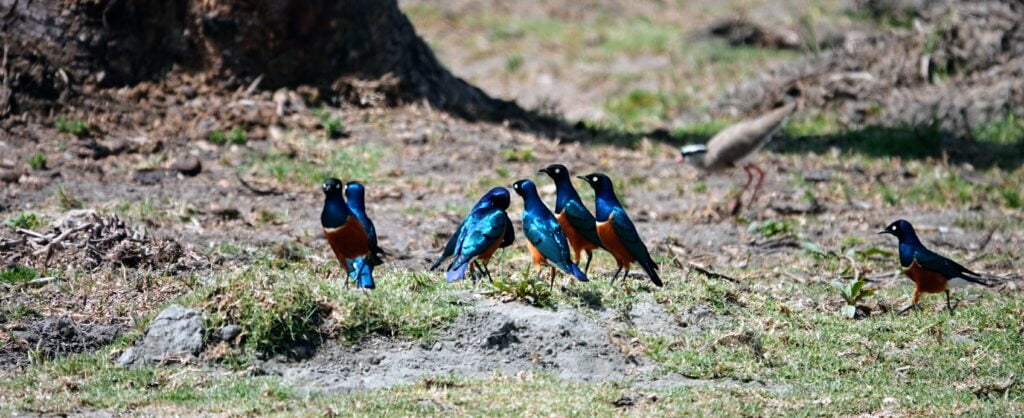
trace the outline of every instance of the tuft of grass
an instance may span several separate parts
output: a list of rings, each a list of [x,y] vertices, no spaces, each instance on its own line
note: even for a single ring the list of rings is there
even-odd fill
[[[795,233],[795,226],[792,220],[776,220],[770,219],[760,222],[754,222],[749,225],[748,232],[757,234],[765,238],[769,238],[777,236],[792,235]]]
[[[25,229],[29,230],[33,230],[43,225],[43,220],[33,212],[21,212],[20,213],[14,214],[5,219],[4,223],[12,227]]]
[[[19,284],[28,282],[39,277],[39,272],[33,268],[17,264],[15,265],[9,266],[4,270],[0,272],[0,282],[11,284]]]
[[[675,107],[677,101],[668,93],[639,89],[628,91],[625,95],[609,100],[604,107],[614,123],[620,124],[628,128],[635,128],[660,122],[668,117]]]
[[[533,148],[527,147],[522,148],[516,148],[506,149],[502,151],[502,155],[504,159],[508,162],[532,162],[534,159]]]
[[[356,341],[371,335],[385,335],[391,337],[426,338],[436,329],[454,318],[462,309],[458,297],[448,288],[425,273],[399,273],[383,271],[376,274],[379,289],[367,291],[348,288],[347,280],[338,273],[335,280],[325,280],[326,272],[309,264],[289,262],[277,259],[259,258],[252,265],[240,271],[223,276],[183,302],[202,308],[207,314],[207,328],[214,329],[231,324],[243,327],[243,341],[238,353],[243,365],[250,356],[292,352],[296,347],[316,345],[326,338],[339,337],[349,341]]]
[[[540,307],[553,307],[555,303],[552,291],[550,285],[532,277],[528,276],[522,279],[508,278],[494,278],[493,282],[486,283],[486,289],[482,292],[486,295],[497,298],[505,302],[514,301],[518,301],[530,305]]]
[[[89,128],[87,124],[81,120],[75,119],[70,120],[60,117],[55,120],[55,127],[59,132],[66,133],[79,137],[86,136],[89,132]]]
[[[339,118],[335,116],[329,116],[323,119],[321,123],[328,139],[333,139],[342,137],[345,132],[345,127],[343,121]]]
[[[219,130],[213,130],[208,135],[208,140],[212,143],[219,145],[244,145],[249,141],[245,132],[240,127],[236,127],[227,132]]]
[[[504,65],[505,73],[512,74],[517,72],[522,68],[524,64],[524,60],[521,54],[515,53],[506,57]]]
[[[866,282],[863,278],[859,278],[846,284],[839,281],[834,281],[831,283],[845,303],[840,312],[846,317],[851,319],[855,318],[858,310],[858,304],[875,293],[875,289],[865,288]]]
[[[978,141],[999,144],[1013,144],[1015,143],[1024,145],[1024,120],[1020,119],[1014,113],[1010,112],[1003,117],[996,119],[977,127],[973,131],[973,135]]]
[[[999,193],[1004,202],[1005,207],[1012,209],[1019,209],[1024,206],[1024,198],[1022,198],[1021,192],[1017,188],[1005,187],[999,189]]]
[[[249,169],[267,176],[280,182],[311,186],[317,185],[325,179],[331,177],[336,177],[346,181],[351,180],[372,181],[380,159],[387,149],[382,147],[369,144],[357,144],[342,148],[333,146],[330,150],[311,149],[295,154],[274,152],[263,155],[250,165]]]
[[[31,169],[36,170],[43,170],[47,168],[47,160],[45,155],[41,152],[37,152],[28,158],[27,163]]]
[[[58,206],[62,211],[66,211],[76,209],[80,209],[84,206],[80,199],[75,196],[73,192],[63,186],[59,186],[54,193]]]

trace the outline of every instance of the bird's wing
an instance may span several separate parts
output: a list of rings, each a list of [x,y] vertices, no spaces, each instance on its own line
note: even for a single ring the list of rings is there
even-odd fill
[[[979,282],[982,276],[951,260],[934,252],[924,248],[919,248],[914,253],[914,260],[922,267],[928,270],[937,272],[948,278],[963,278],[969,281]]]
[[[476,214],[474,222],[468,223],[466,228],[463,232],[464,235],[455,264],[458,265],[467,262],[473,258],[478,256],[494,244],[496,240],[503,239],[508,225],[506,222],[508,218],[504,211],[497,209],[486,210]]]
[[[569,200],[566,204],[563,210],[567,217],[570,225],[588,240],[592,243],[603,246],[598,234],[597,230],[595,217],[589,211],[582,203],[576,200]]]
[[[744,159],[764,146],[793,110],[795,104],[791,103],[767,113],[757,118],[740,122],[725,129],[714,136],[707,144],[707,153],[705,159],[709,166],[718,166],[731,165]]]
[[[646,246],[640,237],[635,227],[624,210],[616,209],[611,219],[612,227],[621,242],[631,254],[642,266],[657,270],[657,266],[654,262]]]
[[[534,217],[529,219],[525,220],[523,228],[526,236],[530,242],[542,255],[553,263],[560,266],[570,261],[569,252],[569,246],[566,238],[559,224],[553,218],[546,219]]]
[[[507,247],[513,244],[515,240],[515,233],[513,225],[511,220],[505,212],[505,221],[507,226],[501,247]]]

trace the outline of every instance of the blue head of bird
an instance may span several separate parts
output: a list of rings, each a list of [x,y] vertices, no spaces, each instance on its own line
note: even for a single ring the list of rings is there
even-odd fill
[[[345,184],[344,189],[344,193],[346,197],[349,201],[354,202],[362,203],[365,198],[365,187],[361,183],[354,181]]]
[[[345,186],[343,182],[338,179],[334,178],[327,178],[322,184],[322,189],[324,193],[328,198],[337,197],[343,197],[344,191]]]
[[[577,177],[582,179],[588,183],[594,190],[598,197],[614,197],[614,188],[613,183],[609,177],[602,173],[593,173]]]
[[[480,200],[477,205],[477,207],[490,206],[496,207],[503,210],[507,210],[510,205],[510,194],[506,188],[502,187],[494,187],[487,192]]]
[[[903,219],[900,219],[890,224],[884,229],[877,234],[888,234],[897,237],[900,243],[916,243],[920,242],[917,237],[916,233],[911,223]]]
[[[704,165],[705,157],[707,153],[707,146],[703,144],[691,144],[680,147],[678,156],[677,156],[676,161],[680,163],[686,163],[698,167],[703,167]]]
[[[513,190],[519,195],[525,198],[531,194],[536,195],[537,193],[537,189],[535,183],[528,179],[522,179],[512,184]]]
[[[552,164],[548,166],[539,170],[538,172],[547,174],[556,184],[562,182],[566,181],[570,181],[570,174],[568,169],[564,165],[558,164]]]

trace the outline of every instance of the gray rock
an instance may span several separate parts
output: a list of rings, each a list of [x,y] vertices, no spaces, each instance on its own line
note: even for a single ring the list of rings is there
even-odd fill
[[[229,342],[233,342],[237,336],[241,333],[242,329],[240,326],[234,325],[228,325],[223,327],[218,330],[218,338],[223,341]]]
[[[186,176],[194,176],[199,174],[202,170],[202,165],[200,161],[197,157],[190,155],[182,155],[174,161],[171,167],[174,170]]]
[[[161,312],[147,328],[146,334],[141,343],[125,351],[116,362],[121,366],[137,365],[141,362],[187,362],[199,354],[203,347],[203,317],[200,311],[185,308],[179,305],[172,305]]]

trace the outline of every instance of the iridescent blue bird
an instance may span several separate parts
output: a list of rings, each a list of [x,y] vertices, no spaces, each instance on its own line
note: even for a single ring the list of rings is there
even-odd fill
[[[440,257],[431,265],[430,270],[434,270],[442,264],[447,259],[455,254],[456,248],[463,231],[472,213],[480,209],[494,206],[495,202],[499,203],[504,202],[506,210],[510,200],[510,193],[503,187],[495,187],[488,191],[474,206],[469,213],[449,239]],[[514,228],[508,228],[504,240],[499,248],[504,248],[513,244],[515,238]],[[478,258],[479,262],[484,263],[483,267],[489,277],[489,271],[486,271],[486,263],[490,258],[490,254],[486,258],[482,257]]]
[[[325,195],[324,207],[321,213],[321,223],[327,240],[336,257],[348,274],[351,268],[349,262],[370,255],[368,235],[362,223],[353,215],[345,201],[343,188],[344,184],[339,179],[331,178],[324,181],[322,188]],[[361,270],[370,263],[360,263],[356,272],[357,277],[362,275]]]
[[[615,194],[612,181],[604,173],[595,173],[578,177],[589,183],[595,191],[596,197],[596,216],[598,233],[604,246],[615,258],[619,267],[612,279],[613,283],[621,271],[625,269],[624,277],[628,277],[630,266],[635,261],[642,267],[653,283],[659,287],[664,286],[658,274],[659,268],[651,256],[648,249],[641,239],[635,227]]]
[[[947,309],[952,312],[955,308],[950,299],[950,289],[973,283],[988,287],[990,284],[983,280],[982,276],[953,261],[926,248],[917,236],[911,222],[901,219],[892,223],[878,234],[893,234],[898,240],[899,260],[904,273],[909,278],[915,283],[915,291],[910,306],[898,312],[901,314],[916,307],[922,293],[945,293]]]
[[[488,192],[466,218],[460,228],[453,253],[453,260],[447,269],[446,282],[452,282],[462,279],[471,265],[476,265],[478,269],[491,278],[486,264],[498,248],[510,245],[514,240],[513,225],[506,212],[510,204],[510,194],[503,188],[495,188]]]
[[[586,207],[572,183],[572,179],[568,170],[563,164],[553,164],[538,171],[548,175],[556,184],[556,203],[554,213],[558,223],[562,226],[574,255],[575,263],[581,263],[581,251],[587,253],[587,260],[583,271],[589,274],[589,268],[593,255],[593,250],[603,248],[596,226],[596,219]]]
[[[350,277],[362,288],[375,288],[373,277],[373,268],[383,263],[382,257],[386,254],[379,246],[375,226],[366,212],[365,205],[365,188],[361,183],[353,181],[346,184],[344,190],[347,201],[347,205],[351,214],[361,223],[367,235],[368,245],[370,252],[368,256],[348,261]]]
[[[524,199],[523,226],[524,234],[527,238],[527,244],[532,256],[533,263],[538,272],[538,277],[542,274],[544,264],[551,264],[551,286],[554,286],[555,272],[554,267],[557,267],[565,273],[573,276],[580,281],[588,281],[586,274],[571,260],[569,243],[562,228],[555,217],[543,202],[537,192],[536,185],[530,180],[523,179],[513,184],[514,190]]]

